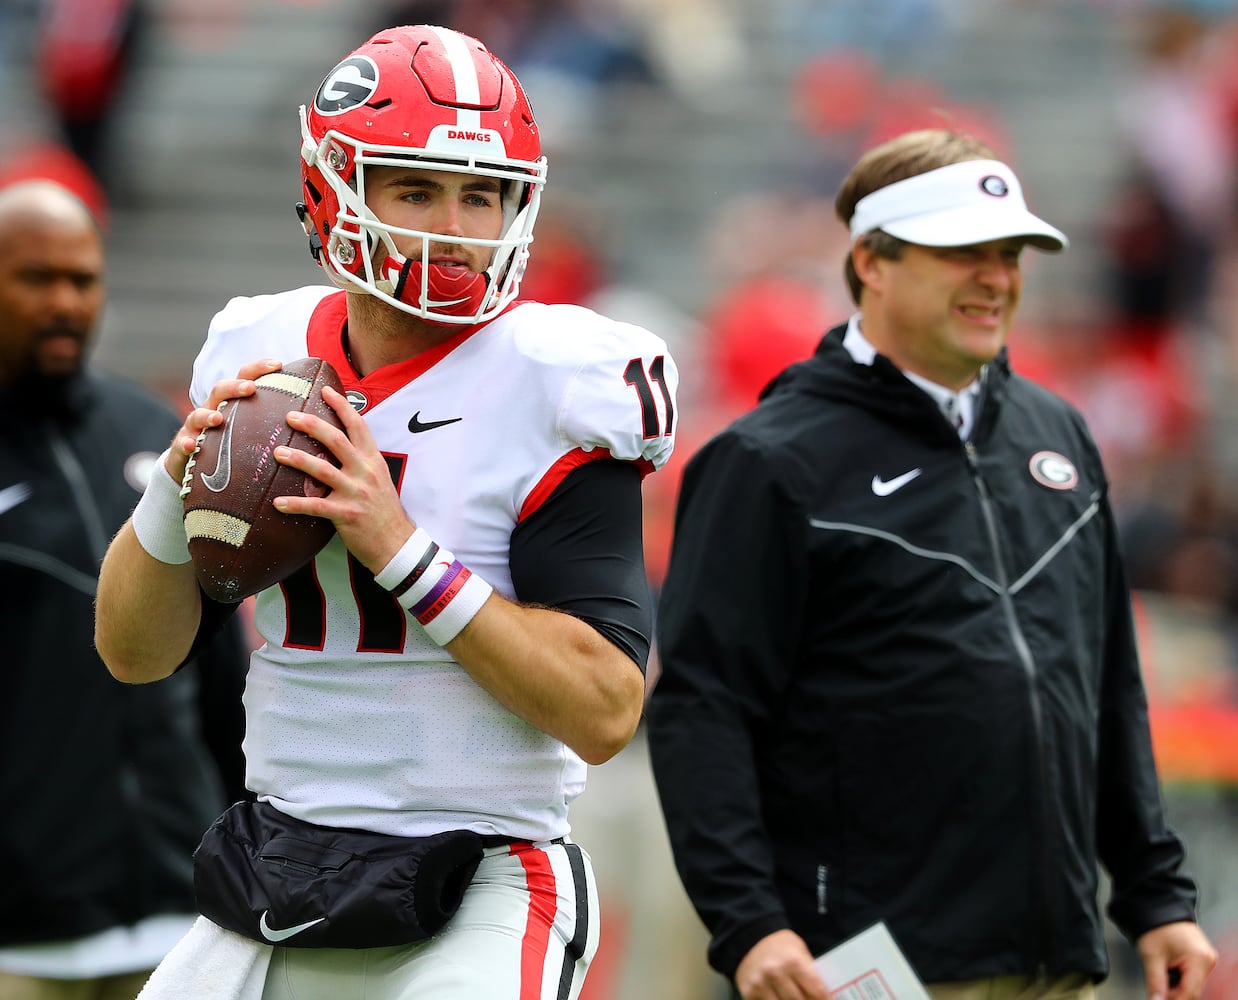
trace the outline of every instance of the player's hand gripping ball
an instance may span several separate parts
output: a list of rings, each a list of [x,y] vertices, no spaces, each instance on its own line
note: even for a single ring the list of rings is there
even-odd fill
[[[280,513],[272,503],[279,496],[324,496],[330,491],[316,479],[276,461],[273,451],[282,444],[340,464],[323,444],[286,424],[286,414],[293,410],[312,413],[342,429],[339,418],[321,396],[324,384],[344,392],[338,375],[330,364],[316,357],[284,364],[282,370],[258,377],[253,395],[221,403],[226,422],[203,432],[187,467],[181,491],[189,550],[199,583],[210,599],[234,603],[274,584],[307,564],[330,540],[335,530],[330,519]]]

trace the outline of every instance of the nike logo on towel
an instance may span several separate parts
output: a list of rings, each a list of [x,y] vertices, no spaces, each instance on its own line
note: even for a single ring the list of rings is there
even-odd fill
[[[16,507],[29,498],[33,490],[27,482],[21,482],[0,490],[0,515]]]
[[[233,416],[235,408],[229,414],[225,424],[216,468],[212,474],[201,476],[202,483],[213,492],[221,492],[227,488],[231,476],[230,461],[231,443],[234,423]]]
[[[910,482],[923,472],[919,467],[887,481],[878,476],[873,477],[871,485],[872,492],[877,496],[882,497],[890,495]]]
[[[259,928],[264,938],[274,943],[283,941],[323,921],[325,917],[318,918],[284,929],[272,929],[267,922],[267,917],[269,909],[260,916]]]
[[[420,420],[420,410],[409,420],[408,429],[411,433],[419,433],[437,428],[461,421],[462,417],[451,418],[440,420],[424,422]]]

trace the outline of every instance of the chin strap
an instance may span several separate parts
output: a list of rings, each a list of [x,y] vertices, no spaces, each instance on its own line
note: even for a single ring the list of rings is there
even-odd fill
[[[488,275],[457,267],[446,267],[434,264],[425,265],[419,260],[388,256],[381,271],[393,285],[392,297],[417,308],[453,316],[473,316],[480,310],[489,289],[490,280]],[[423,273],[425,277],[426,295],[424,301],[421,296]]]

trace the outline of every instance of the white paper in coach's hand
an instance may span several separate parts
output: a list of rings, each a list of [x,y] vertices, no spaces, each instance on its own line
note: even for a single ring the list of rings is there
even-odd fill
[[[884,923],[878,923],[815,959],[815,965],[830,992],[831,1000],[930,1000],[929,995],[898,947]]]

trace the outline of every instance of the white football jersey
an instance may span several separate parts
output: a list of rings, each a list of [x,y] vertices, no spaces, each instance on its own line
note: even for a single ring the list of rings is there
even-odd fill
[[[503,595],[514,598],[508,560],[511,533],[575,466],[607,455],[652,470],[666,463],[674,441],[677,370],[664,342],[647,331],[575,306],[518,303],[487,325],[462,329],[430,352],[357,378],[343,352],[346,294],[327,286],[313,286],[280,294],[234,299],[216,316],[194,367],[190,398],[199,406],[219,379],[233,378],[242,364],[266,357],[322,357],[334,365],[386,458],[409,517]],[[586,766],[567,746],[512,714],[473,681],[348,553],[337,536],[305,570],[256,596],[255,624],[265,643],[253,656],[245,693],[247,778],[250,789],[288,814],[313,822],[415,837],[457,827],[543,842],[568,833],[567,805],[583,788]]]

